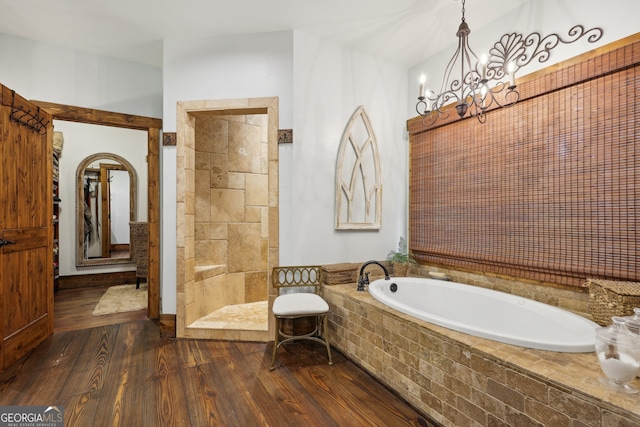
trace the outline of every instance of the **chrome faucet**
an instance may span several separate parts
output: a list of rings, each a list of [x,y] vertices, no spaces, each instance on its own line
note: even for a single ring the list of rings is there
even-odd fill
[[[377,261],[372,260],[364,263],[360,270],[358,281],[357,291],[365,291],[365,285],[369,285],[369,273],[364,273],[364,269],[369,265],[374,264],[379,266],[383,269],[385,276],[385,280],[390,280],[389,274],[387,269],[384,265]]]

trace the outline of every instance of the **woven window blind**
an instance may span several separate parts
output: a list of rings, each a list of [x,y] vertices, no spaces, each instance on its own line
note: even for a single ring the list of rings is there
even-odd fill
[[[581,286],[587,277],[594,277],[638,281],[640,277],[639,261],[640,169],[640,44],[636,43],[529,81],[521,90],[524,99],[515,105],[490,112],[483,126],[474,119],[458,121],[430,130],[410,125],[411,160],[410,189],[410,247],[419,261],[575,286]]]

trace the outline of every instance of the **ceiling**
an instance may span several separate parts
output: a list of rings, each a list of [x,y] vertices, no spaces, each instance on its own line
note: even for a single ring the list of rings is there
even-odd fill
[[[461,0],[178,0],[0,0],[0,33],[12,35],[156,66],[162,66],[162,40],[168,38],[184,38],[256,33],[296,29],[343,44],[355,50],[362,51],[403,66],[410,67],[456,41],[455,34],[461,15]],[[507,12],[528,0],[470,0],[466,7],[466,17],[473,30],[485,25],[498,16],[495,11]]]

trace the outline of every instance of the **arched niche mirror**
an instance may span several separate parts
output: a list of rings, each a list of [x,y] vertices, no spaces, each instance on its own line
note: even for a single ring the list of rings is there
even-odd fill
[[[76,172],[76,267],[133,263],[130,248],[129,222],[137,220],[137,175],[132,165],[123,157],[110,153],[96,153],[84,159],[79,165]]]

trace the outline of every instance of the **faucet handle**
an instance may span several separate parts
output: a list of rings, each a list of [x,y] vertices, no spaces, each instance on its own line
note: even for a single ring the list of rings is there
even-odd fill
[[[368,285],[370,284],[369,277],[369,272],[365,272],[364,284]]]

